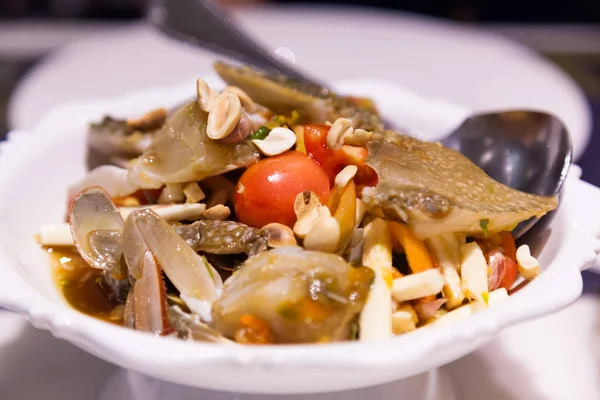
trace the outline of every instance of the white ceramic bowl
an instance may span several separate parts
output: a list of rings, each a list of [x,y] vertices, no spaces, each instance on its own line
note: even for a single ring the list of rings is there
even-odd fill
[[[192,343],[169,338],[160,338],[111,325],[86,316],[68,307],[53,284],[47,255],[32,240],[42,224],[62,221],[66,206],[66,187],[84,174],[86,123],[100,118],[107,112],[117,116],[137,115],[156,105],[172,106],[193,95],[194,83],[190,81],[180,86],[164,89],[154,89],[113,99],[62,107],[47,115],[33,131],[12,133],[0,150],[0,305],[26,316],[37,328],[50,330],[56,337],[63,338],[99,357],[122,367],[165,380],[198,387],[232,391],[266,393],[307,393],[359,388],[413,376],[463,356],[489,341],[501,330],[515,323],[557,310],[575,301],[583,290],[580,271],[596,260],[598,222],[600,218],[600,190],[579,180],[578,167],[571,168],[561,206],[554,221],[550,238],[539,260],[545,268],[540,277],[500,305],[461,322],[408,334],[389,340],[369,343],[357,342],[322,345],[266,346],[235,348],[203,343]],[[389,102],[409,96],[399,88],[379,82],[348,82],[341,87],[348,92],[364,92],[370,86],[376,99],[386,109],[399,116],[411,112],[406,107],[410,102]],[[451,106],[420,99],[430,110],[429,121],[444,113],[443,122],[450,125],[459,123],[464,111]]]

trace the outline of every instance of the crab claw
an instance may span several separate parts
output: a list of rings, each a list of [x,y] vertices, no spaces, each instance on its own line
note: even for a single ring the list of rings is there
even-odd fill
[[[205,320],[210,320],[210,308],[213,301],[219,296],[223,283],[220,276],[204,257],[197,254],[177,233],[174,228],[162,219],[153,211],[149,209],[133,211],[125,222],[124,239],[124,252],[130,275],[137,280],[144,273],[145,263],[142,259],[146,256],[146,252],[150,252],[165,274],[180,293],[181,298],[191,310],[198,314]]]
[[[127,326],[131,326],[138,330],[160,334],[164,333],[168,326],[167,315],[166,291],[160,267],[139,229],[135,217],[138,212],[134,211],[126,220],[124,225],[122,247],[132,286],[128,296],[126,305],[125,322]]]

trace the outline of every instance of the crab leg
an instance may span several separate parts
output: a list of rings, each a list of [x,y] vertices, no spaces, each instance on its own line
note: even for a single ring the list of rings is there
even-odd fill
[[[134,211],[126,221],[126,226],[129,222],[136,225],[135,235],[141,238],[135,241],[139,244],[141,240],[149,248],[164,272],[179,292],[182,299],[190,309],[198,314],[205,320],[210,320],[210,307],[213,301],[217,299],[223,286],[222,278],[203,256],[198,255],[177,233],[174,228],[149,209],[140,211]]]
[[[175,229],[162,219],[151,209],[133,211],[125,222],[124,235],[124,253],[131,279],[134,283],[134,291],[133,312],[135,316],[136,329],[140,329],[139,323],[142,318],[152,323],[146,326],[159,327],[166,322],[166,306],[164,288],[160,274],[154,274],[153,270],[159,266],[180,293],[180,296],[187,306],[206,320],[210,320],[210,306],[219,295],[223,284],[219,275],[203,256],[199,255],[176,233]]]
[[[188,225],[182,225],[174,229],[178,235],[182,237],[190,247],[196,251],[200,251],[213,254],[238,254],[245,253],[251,255],[257,254],[267,249],[267,236],[259,230],[237,222],[231,221],[207,220],[201,220]]]

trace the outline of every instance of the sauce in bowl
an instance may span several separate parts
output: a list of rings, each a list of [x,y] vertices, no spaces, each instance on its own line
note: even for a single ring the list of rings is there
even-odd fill
[[[58,288],[69,305],[75,309],[87,315],[115,324],[122,325],[123,321],[123,306],[119,304],[117,300],[110,295],[110,289],[103,285],[102,271],[90,267],[77,252],[74,248],[62,247],[47,248],[51,261],[53,272],[53,276]]]

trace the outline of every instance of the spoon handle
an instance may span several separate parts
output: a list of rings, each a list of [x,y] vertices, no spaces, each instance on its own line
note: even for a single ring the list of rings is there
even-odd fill
[[[154,0],[150,3],[148,14],[149,20],[153,25],[169,35],[188,43],[193,43],[214,52],[275,72],[284,74],[289,77],[309,82],[322,87],[319,83],[273,57],[263,48],[252,40],[240,30],[217,2],[208,0]]]

